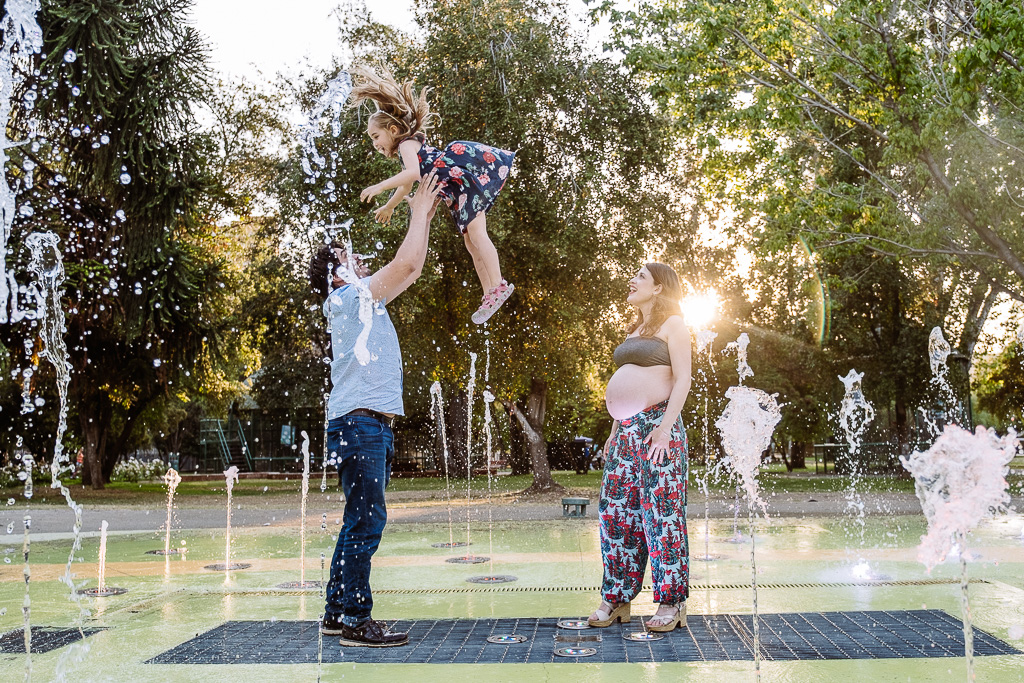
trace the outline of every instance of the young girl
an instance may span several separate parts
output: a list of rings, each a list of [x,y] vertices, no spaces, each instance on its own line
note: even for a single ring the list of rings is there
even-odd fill
[[[471,255],[484,292],[480,308],[471,316],[474,323],[483,324],[508,298],[515,287],[501,278],[498,254],[486,231],[486,213],[493,205],[513,165],[514,153],[474,142],[455,141],[440,150],[427,144],[425,133],[437,116],[430,112],[426,88],[417,95],[411,80],[399,84],[389,71],[361,66],[353,69],[355,84],[351,96],[354,106],[368,100],[375,103],[377,109],[369,118],[366,132],[379,152],[390,158],[398,158],[403,168],[401,172],[362,191],[360,199],[366,201],[389,189],[395,190],[388,202],[374,213],[376,218],[381,223],[389,222],[393,211],[410,191],[414,183],[433,170],[442,188],[439,195],[448,207]]]

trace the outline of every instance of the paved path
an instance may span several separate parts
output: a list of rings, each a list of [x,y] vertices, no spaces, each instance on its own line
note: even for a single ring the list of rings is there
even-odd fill
[[[90,506],[83,508],[83,533],[97,535],[101,521],[107,520],[111,532],[159,532],[165,523],[166,509],[152,506]],[[772,517],[841,517],[848,514],[846,497],[839,493],[767,495],[768,511]],[[299,511],[297,502],[277,495],[266,500],[249,498],[236,505],[232,513],[232,525],[236,527],[298,526]],[[535,521],[561,518],[560,494],[516,500],[510,496],[495,497],[490,516],[495,521]],[[445,523],[449,520],[446,500],[426,500],[424,496],[399,493],[389,496],[389,522],[397,524],[422,523]],[[33,539],[44,540],[50,534],[67,535],[75,518],[67,507],[40,505],[31,509]],[[866,515],[913,515],[922,512],[916,496],[908,493],[862,494]],[[176,508],[174,527],[191,529],[217,529],[225,527],[225,507],[188,507]],[[0,507],[0,544],[21,543],[24,505]],[[330,522],[335,525],[342,515],[343,501],[336,495],[330,500],[319,495],[311,497],[307,513],[307,524],[318,528],[323,513],[327,514]],[[465,520],[467,512],[473,520],[487,519],[487,501],[472,501],[468,506],[464,498],[452,501],[452,513],[455,520]],[[734,499],[712,494],[709,504],[709,515],[714,518],[728,518],[734,515]],[[688,511],[691,520],[704,517],[704,497],[698,494],[690,496]],[[589,494],[592,503],[587,517],[596,518],[597,494]],[[1016,509],[1024,509],[1024,499],[1015,498]],[[740,508],[740,517],[746,517],[746,505]]]

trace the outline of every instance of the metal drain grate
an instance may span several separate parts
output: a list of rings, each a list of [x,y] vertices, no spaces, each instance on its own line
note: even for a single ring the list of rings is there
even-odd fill
[[[815,660],[958,657],[964,656],[962,622],[939,610],[767,614],[760,617],[761,653],[766,660]],[[334,638],[324,638],[323,662],[361,663],[534,663],[555,661],[556,636],[565,633],[557,627],[557,618],[401,621],[393,625],[394,630],[409,630],[411,640],[407,646],[381,649],[340,647]],[[148,661],[152,664],[250,664],[313,663],[317,662],[318,624],[314,622],[281,621],[227,622]],[[751,615],[690,615],[687,629],[673,631],[657,642],[631,643],[621,637],[637,628],[636,624],[616,624],[601,631],[603,639],[585,644],[598,650],[587,662],[656,662],[753,660]],[[975,656],[1018,654],[1024,653],[980,630],[974,629]],[[505,645],[486,642],[495,634],[524,636],[525,642]]]
[[[569,592],[600,592],[599,586],[509,586],[490,588],[460,587],[436,588],[382,589],[375,589],[373,594],[390,595],[443,594],[476,593]],[[959,579],[923,579],[921,580],[895,580],[848,582],[792,583],[778,583],[758,584],[758,589],[805,589],[867,587],[895,587],[945,585],[959,585]],[[707,590],[750,590],[752,586],[748,583],[727,584],[723,583],[710,584],[695,582],[690,584],[690,591]],[[989,584],[985,579],[971,579],[970,584]],[[645,585],[642,590],[651,591],[651,586]]]
[[[31,626],[31,653],[45,653],[69,645],[82,639],[83,633],[85,637],[106,629],[93,627],[84,629],[40,626]],[[7,654],[25,654],[24,633],[24,628],[13,631],[7,632],[0,636],[0,653]]]

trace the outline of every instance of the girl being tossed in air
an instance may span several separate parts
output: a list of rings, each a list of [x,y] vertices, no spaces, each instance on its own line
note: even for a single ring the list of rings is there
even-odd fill
[[[492,207],[512,168],[515,153],[475,142],[455,141],[440,150],[427,144],[425,133],[436,116],[430,112],[426,88],[417,95],[412,80],[399,84],[386,69],[375,70],[362,65],[351,70],[356,82],[350,97],[355,107],[366,101],[375,102],[376,110],[369,118],[366,132],[379,152],[389,158],[398,158],[403,168],[401,172],[362,191],[360,200],[369,201],[386,190],[395,189],[388,202],[375,212],[376,219],[383,223],[389,222],[394,209],[410,193],[413,184],[433,170],[439,182],[441,200],[445,202],[466,244],[484,292],[480,307],[472,316],[473,323],[482,324],[508,299],[515,287],[501,278],[498,254],[486,231],[486,212]]]

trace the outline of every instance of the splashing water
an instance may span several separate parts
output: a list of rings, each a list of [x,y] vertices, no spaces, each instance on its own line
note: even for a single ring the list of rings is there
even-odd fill
[[[747,497],[751,547],[751,563],[753,602],[753,643],[756,677],[760,681],[760,649],[754,519],[756,506],[766,513],[765,505],[759,494],[758,474],[762,453],[769,447],[775,427],[781,419],[781,411],[775,397],[755,388],[739,386],[734,386],[727,389],[726,396],[729,402],[716,424],[722,436],[723,462],[739,479]]]
[[[74,582],[72,567],[75,555],[81,548],[82,506],[74,501],[67,486],[61,480],[61,476],[72,469],[70,457],[64,452],[63,439],[67,429],[68,402],[67,398],[72,366],[64,339],[67,331],[61,301],[61,292],[65,274],[58,237],[52,233],[33,232],[24,241],[30,252],[28,268],[34,275],[35,283],[45,307],[43,315],[38,318],[42,352],[54,368],[58,398],[58,412],[54,451],[50,466],[51,476],[51,488],[60,490],[69,508],[75,513],[72,545],[61,581],[69,588],[70,597],[79,607],[77,623],[80,629],[89,613]],[[61,654],[57,669],[57,679],[63,681],[68,661],[81,661],[91,646],[82,640]]]
[[[900,457],[901,464],[915,477],[915,487],[928,523],[928,533],[923,537],[918,556],[929,572],[946,557],[952,549],[957,537],[965,535],[983,519],[1009,502],[1006,478],[1009,463],[1016,451],[1016,434],[1012,429],[1005,437],[999,438],[994,431],[979,426],[974,434],[954,425],[948,425],[929,450]],[[967,551],[960,548],[961,556]]]
[[[447,443],[445,422],[444,418],[442,390],[440,382],[436,381],[430,387],[431,403],[431,413],[436,415],[437,422],[442,444],[442,454],[444,467],[446,490],[446,502],[448,518],[449,538],[449,547],[454,547],[453,525],[449,468],[449,457]]]
[[[775,427],[781,419],[781,410],[775,398],[756,388],[737,386],[727,389],[726,396],[729,402],[725,410],[715,423],[722,435],[722,446],[725,453],[722,461],[739,479],[751,506],[755,504],[765,511],[765,505],[759,494],[758,474],[762,453],[768,449]]]
[[[16,204],[17,187],[12,188],[8,183],[6,169],[10,159],[7,155],[7,150],[22,143],[11,141],[7,136],[15,96],[23,82],[20,73],[30,72],[31,68],[22,70],[14,68],[17,61],[25,62],[27,66],[33,55],[40,52],[43,44],[42,31],[36,19],[40,6],[39,0],[7,0],[4,4],[4,14],[2,19],[3,45],[0,51],[0,124],[0,172],[0,209],[0,323],[7,323],[10,299],[17,297],[17,286],[10,286],[13,276],[9,277],[6,268],[6,259],[8,252],[8,243],[17,213]]]
[[[951,346],[945,338],[941,327],[935,327],[930,331],[928,346],[928,355],[932,376],[931,382],[937,389],[942,403],[946,410],[949,420],[961,425],[965,422],[963,413],[949,379],[949,368],[946,362],[951,354]],[[932,426],[933,435],[937,436],[943,425],[937,424],[926,415],[924,420]]]
[[[25,586],[22,609],[23,613],[23,624],[24,644],[26,656],[25,677],[26,682],[31,680],[32,667],[31,652],[31,635],[30,620],[31,612],[30,587],[31,572],[29,559],[30,553],[30,538],[31,516],[26,514],[23,519],[24,526],[23,547],[23,578]]]
[[[470,367],[467,391],[467,440],[466,444],[467,466],[467,493],[466,514],[467,548],[470,544],[470,538],[471,526],[470,517],[472,494],[471,496],[472,474],[472,416],[475,391],[477,354],[470,351]]]
[[[946,364],[951,351],[950,345],[944,337],[941,327],[934,327],[930,332],[928,345],[929,361],[933,376],[942,376],[947,372],[948,368]]]
[[[224,473],[226,483],[227,503],[226,526],[225,569],[226,574],[231,567],[231,526],[233,485],[239,481],[239,471],[237,466],[231,465]]]
[[[726,345],[725,352],[737,351],[737,369],[740,386],[742,385],[745,379],[754,376],[753,370],[748,363],[747,356],[747,351],[750,341],[747,333],[741,333],[736,341]]]
[[[326,167],[328,161],[317,151],[315,139],[322,136],[319,126],[320,119],[329,108],[332,112],[332,119],[331,123],[332,133],[335,137],[340,134],[340,113],[352,90],[352,81],[347,71],[342,71],[327,83],[327,88],[317,101],[310,113],[306,123],[300,127],[300,143],[305,153],[302,163],[304,173],[310,177],[317,177],[320,170]]]
[[[1001,438],[992,430],[979,426],[974,434],[955,425],[947,425],[935,443],[926,451],[900,457],[901,464],[914,476],[916,492],[928,523],[928,531],[919,547],[918,557],[930,575],[932,569],[957,547],[961,563],[961,597],[968,680],[974,680],[973,663],[973,633],[970,616],[967,568],[967,535],[985,518],[1006,506],[1010,501],[1007,482],[1008,466],[1017,451],[1016,432],[1011,428],[1006,436]]]
[[[712,469],[711,464],[711,458],[709,422],[709,402],[712,378],[714,371],[713,343],[719,334],[710,330],[698,329],[695,333],[696,347],[695,354],[699,355],[707,349],[708,369],[710,374],[706,374],[701,369],[701,375],[704,379],[703,395],[704,401],[704,442],[705,466],[702,477],[697,480],[704,497],[704,529],[705,551],[703,560],[708,562],[713,559],[710,553],[710,502],[709,481]]]
[[[102,520],[100,530],[100,542],[98,564],[98,574],[97,583],[99,592],[103,592],[106,588],[105,577],[106,547],[108,523],[106,520]]]
[[[32,477],[32,473],[34,468],[34,457],[27,451],[21,455],[21,461],[23,466],[24,484],[24,490],[23,495],[28,500],[32,498],[34,494],[34,486]],[[20,436],[19,438],[19,447],[20,445]]]
[[[330,454],[328,451],[328,438],[329,420],[325,419],[329,412],[329,405],[330,393],[324,393],[324,414],[325,416],[323,434],[323,459],[322,476],[320,486],[321,494],[325,493],[327,488],[327,472],[329,464],[337,464],[337,454]]]
[[[864,433],[876,415],[873,406],[865,398],[862,391],[862,382],[864,375],[851,368],[846,377],[838,377],[846,389],[840,406],[839,423],[847,441],[850,482],[846,493],[847,508],[854,516],[858,527],[861,547],[864,545],[865,515],[865,506],[859,491],[858,486],[862,474],[858,454]]]
[[[167,487],[167,509],[165,529],[165,540],[164,555],[169,558],[171,553],[170,546],[170,539],[172,523],[173,500],[176,489],[182,480],[178,472],[170,467],[162,479]]]
[[[307,502],[309,486],[310,465],[309,438],[307,432],[303,430],[300,434],[303,440],[301,447],[303,459],[303,469],[301,483],[300,524],[300,552],[299,556],[300,572],[300,588],[306,587],[305,576],[306,521]]]

